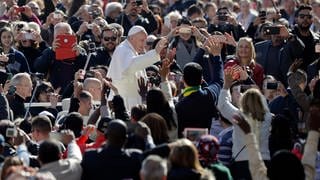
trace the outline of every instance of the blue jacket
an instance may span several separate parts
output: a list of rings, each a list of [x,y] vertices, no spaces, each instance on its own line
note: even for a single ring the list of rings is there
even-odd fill
[[[267,67],[268,56],[270,52],[269,51],[269,50],[272,45],[272,41],[271,40],[267,40],[255,44],[256,60],[256,62],[260,64],[264,68],[265,72],[264,70],[265,75],[270,75],[274,76],[277,80],[279,80],[281,76],[280,71],[280,61],[279,57],[280,53],[280,47],[279,50],[278,59],[274,59],[273,62],[273,66],[271,67]],[[273,69],[275,68],[278,70],[272,70],[272,71],[269,69]],[[268,71],[270,72],[267,72]]]
[[[211,78],[208,81],[208,87],[203,88],[196,92],[195,92],[188,96],[181,98],[175,107],[176,109],[178,120],[178,136],[182,138],[182,133],[184,129],[188,127],[199,128],[211,128],[211,122],[213,117],[216,117],[217,110],[216,109],[216,105],[219,95],[221,89],[223,85],[223,63],[220,56],[215,56],[210,55],[210,61],[209,66],[212,71],[209,73]],[[203,50],[200,49],[195,57],[200,58],[199,62],[203,61],[204,58],[199,55],[203,53]],[[208,69],[203,69],[204,73]]]
[[[16,74],[22,72],[30,72],[29,64],[28,63],[26,58],[23,53],[13,48],[10,48],[9,55],[9,63],[6,67],[7,71],[13,74]]]

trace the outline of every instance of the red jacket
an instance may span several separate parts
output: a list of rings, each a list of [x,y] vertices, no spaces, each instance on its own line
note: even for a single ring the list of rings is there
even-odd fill
[[[263,81],[264,77],[264,71],[263,67],[259,64],[253,61],[249,64],[249,67],[253,73],[252,78],[261,89]],[[233,60],[229,60],[225,63],[224,68],[225,70],[228,67],[230,67],[236,64],[241,66],[240,63],[240,61],[236,59],[231,59]]]

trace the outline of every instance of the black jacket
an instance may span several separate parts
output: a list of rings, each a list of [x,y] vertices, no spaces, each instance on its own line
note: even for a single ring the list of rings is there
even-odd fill
[[[139,15],[137,20],[133,25],[130,21],[127,15],[122,13],[118,18],[116,21],[116,23],[121,24],[124,29],[124,36],[128,36],[127,35],[131,27],[135,25],[139,25],[143,27],[144,27],[148,34],[149,34],[156,30],[157,28],[157,22],[152,12],[148,12],[150,13],[144,13],[141,15]]]
[[[34,67],[38,72],[43,73],[49,75],[49,80],[55,89],[59,87],[61,87],[61,92],[63,92],[65,88],[74,78],[74,76],[75,72],[84,67],[86,60],[86,56],[85,54],[81,54],[73,60],[66,60],[60,61],[56,60],[55,56],[55,52],[50,48],[47,48],[47,49],[43,51],[42,55],[36,59],[34,63]]]

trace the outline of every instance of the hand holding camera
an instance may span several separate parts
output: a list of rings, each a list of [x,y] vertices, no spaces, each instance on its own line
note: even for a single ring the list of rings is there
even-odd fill
[[[0,53],[0,66],[4,67],[5,66],[7,65],[9,61],[9,57],[6,55],[2,53],[1,55]]]

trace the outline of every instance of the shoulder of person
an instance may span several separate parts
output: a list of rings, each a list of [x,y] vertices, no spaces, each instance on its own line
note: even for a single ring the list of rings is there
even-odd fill
[[[255,48],[259,48],[269,44],[271,44],[271,40],[266,40],[259,42],[255,44]]]

